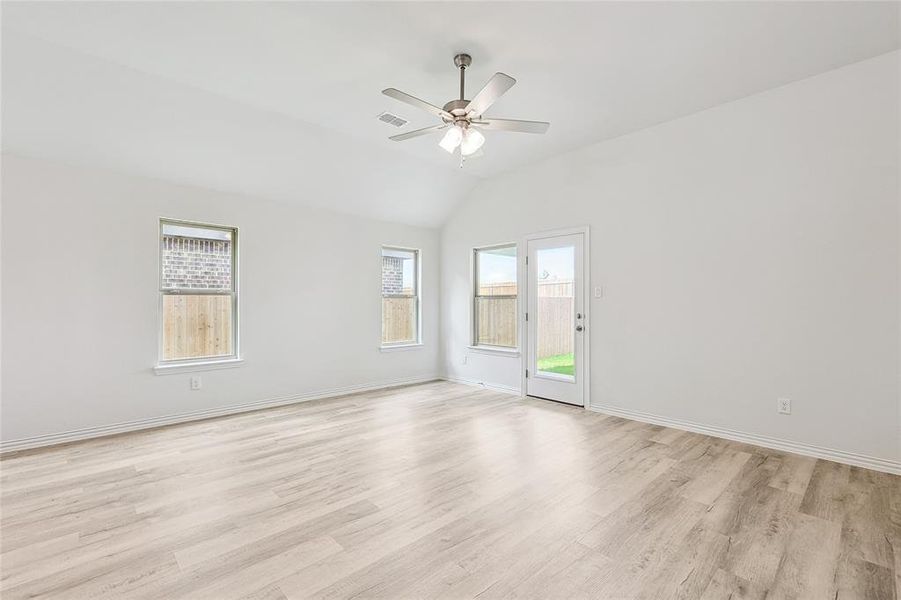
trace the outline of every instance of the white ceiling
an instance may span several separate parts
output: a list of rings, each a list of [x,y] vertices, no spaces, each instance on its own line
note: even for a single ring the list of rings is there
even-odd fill
[[[3,149],[21,154],[100,165],[181,182],[331,208],[383,219],[438,226],[461,197],[481,179],[590,143],[648,126],[899,48],[899,4],[894,2],[768,2],[442,3],[130,2],[2,3]],[[395,87],[439,105],[457,96],[457,76],[451,57],[458,51],[469,51],[475,61],[467,73],[469,97],[497,70],[513,75],[519,81],[488,113],[493,116],[551,121],[547,136],[489,132],[484,157],[469,162],[461,172],[455,160],[437,147],[438,135],[397,143],[386,140],[389,135],[436,123],[435,118],[379,94],[384,87]],[[411,120],[403,130],[393,129],[375,119],[385,109]]]

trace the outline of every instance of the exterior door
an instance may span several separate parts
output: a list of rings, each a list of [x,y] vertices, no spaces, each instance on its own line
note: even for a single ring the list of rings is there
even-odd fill
[[[587,320],[585,316],[583,256],[584,233],[530,239],[527,243],[527,364],[526,383],[527,395],[576,405],[584,406],[585,346]]]

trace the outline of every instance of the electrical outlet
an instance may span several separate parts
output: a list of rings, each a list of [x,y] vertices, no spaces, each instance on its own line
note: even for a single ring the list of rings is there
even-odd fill
[[[602,298],[603,296],[603,287],[601,286],[596,286],[594,289],[594,297],[597,298]]]
[[[202,387],[202,380],[200,376],[192,376],[190,380],[190,385],[192,390],[200,390]]]
[[[777,398],[777,412],[781,414],[791,414],[791,399],[787,398]]]

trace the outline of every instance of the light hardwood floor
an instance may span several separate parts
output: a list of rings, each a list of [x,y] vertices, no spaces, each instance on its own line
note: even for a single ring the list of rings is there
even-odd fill
[[[529,400],[449,383],[435,383],[308,403],[7,456],[2,461],[1,597],[96,598],[502,598],[730,598],[889,599],[901,588],[901,478],[870,471],[607,416],[539,400]]]

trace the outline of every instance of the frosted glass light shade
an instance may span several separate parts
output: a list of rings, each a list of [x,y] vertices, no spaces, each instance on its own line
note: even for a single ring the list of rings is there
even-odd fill
[[[479,150],[485,142],[485,138],[479,131],[472,128],[466,130],[461,143],[461,152],[463,156],[468,156],[473,154]]]
[[[461,143],[464,137],[463,131],[459,126],[455,126],[450,128],[439,143],[440,148],[441,147],[449,153],[453,153],[455,150]]]

